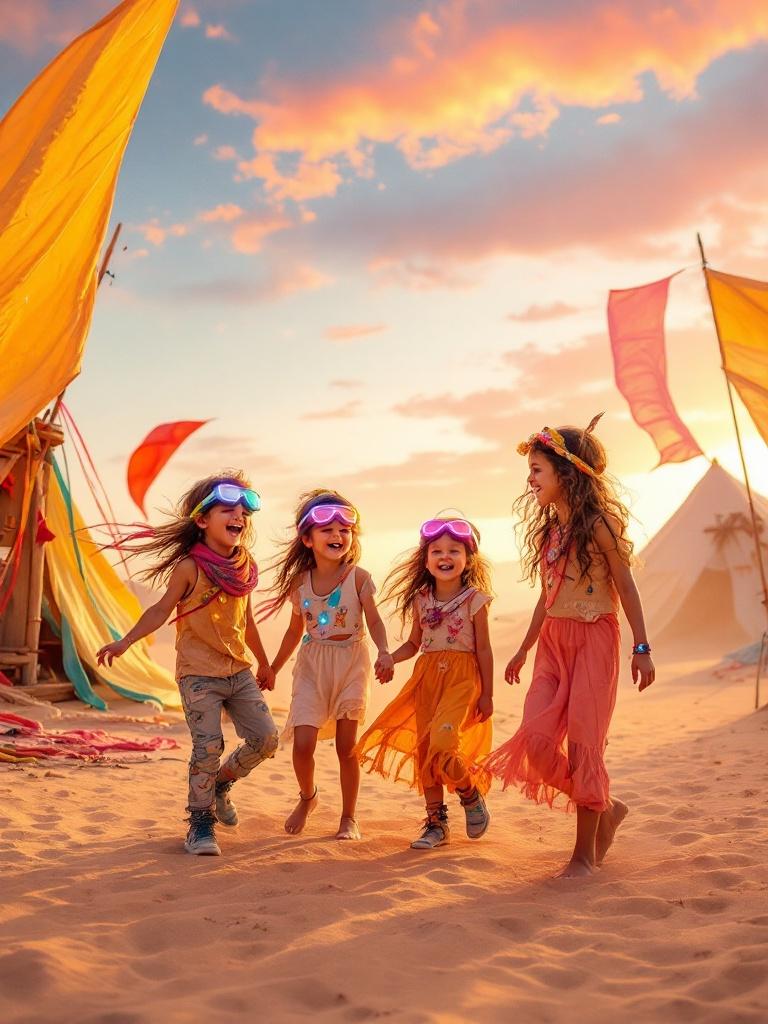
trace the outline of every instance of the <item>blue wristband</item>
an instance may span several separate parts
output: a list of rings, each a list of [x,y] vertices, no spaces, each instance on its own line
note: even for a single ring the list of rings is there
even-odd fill
[[[646,642],[642,642],[637,644],[633,646],[632,653],[633,655],[642,654],[651,654],[651,649],[650,645]]]

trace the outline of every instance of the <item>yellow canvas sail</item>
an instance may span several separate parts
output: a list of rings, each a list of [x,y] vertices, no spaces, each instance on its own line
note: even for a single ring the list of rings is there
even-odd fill
[[[768,444],[768,283],[727,274],[705,268],[712,306],[722,348],[724,371],[741,398],[764,441]]]
[[[77,375],[93,308],[97,258],[106,232],[121,161],[142,100],[177,7],[178,0],[126,0],[54,58],[25,91],[0,124],[0,408],[0,444],[10,439]]]
[[[147,642],[140,640],[110,666],[97,666],[95,654],[105,643],[128,632],[143,611],[138,601],[121,580],[88,531],[60,476],[54,471],[48,492],[46,521],[56,538],[45,546],[46,568],[56,621],[64,642],[65,668],[81,698],[99,706],[100,698],[93,699],[88,675],[97,677],[121,695],[140,700],[154,700],[169,709],[180,709],[179,691],[172,675],[152,660]]]

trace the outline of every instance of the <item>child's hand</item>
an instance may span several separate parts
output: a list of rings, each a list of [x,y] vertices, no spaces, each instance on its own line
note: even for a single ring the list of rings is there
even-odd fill
[[[652,660],[649,654],[634,654],[632,658],[631,669],[633,683],[637,684],[638,676],[640,680],[639,691],[642,691],[653,683],[655,679],[655,668]]]
[[[274,690],[276,679],[276,674],[270,665],[265,663],[257,666],[256,678],[260,689],[270,691]]]
[[[125,638],[105,645],[97,652],[97,663],[100,667],[105,664],[109,667],[111,667],[113,660],[122,656],[131,645],[129,641]]]
[[[519,674],[527,658],[527,652],[521,648],[512,658],[507,665],[505,672],[505,679],[509,684],[518,683],[520,682]]]
[[[375,663],[374,668],[375,675],[379,682],[384,683],[390,682],[394,675],[394,661],[392,655],[386,651],[382,651],[379,655]]]
[[[481,694],[477,701],[475,711],[475,719],[481,723],[487,720],[493,715],[493,699],[491,695],[487,694]]]

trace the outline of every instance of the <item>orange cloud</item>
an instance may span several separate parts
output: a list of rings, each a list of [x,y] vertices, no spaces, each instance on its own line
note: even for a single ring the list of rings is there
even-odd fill
[[[214,159],[221,161],[237,160],[238,156],[237,152],[233,146],[229,145],[219,145],[213,152]]]
[[[197,11],[194,8],[186,7],[180,17],[179,22],[182,27],[199,27],[201,23],[200,17]]]
[[[395,145],[414,168],[433,169],[472,153],[490,153],[514,136],[531,137],[545,135],[563,106],[607,107],[643,99],[642,74],[653,73],[663,91],[676,99],[693,95],[698,76],[717,58],[734,49],[743,49],[768,38],[768,7],[763,0],[714,0],[694,8],[685,0],[653,0],[641,5],[629,0],[531,5],[513,12],[503,0],[486,0],[470,7],[464,0],[449,0],[431,13],[423,12],[393,30],[393,54],[384,64],[361,66],[355,73],[329,80],[270,79],[258,100],[246,100],[217,85],[205,93],[204,101],[224,113],[242,113],[259,120],[253,138],[256,153],[294,153],[312,164],[345,159],[352,167],[371,142]]]
[[[237,164],[240,180],[258,178],[263,180],[265,190],[270,197],[276,200],[290,199],[299,202],[323,196],[331,196],[335,194],[342,180],[340,174],[333,163],[329,161],[314,163],[306,161],[299,161],[292,172],[284,174],[277,168],[275,159],[270,153],[262,153],[249,161],[241,161]]]
[[[338,407],[321,411],[304,413],[300,418],[307,420],[315,420],[338,419],[350,418],[359,414],[362,404],[360,401],[355,400]]]
[[[281,212],[271,210],[261,213],[254,213],[249,215],[238,224],[232,232],[231,239],[233,248],[240,253],[249,254],[257,253],[262,249],[264,241],[268,236],[293,226],[293,222]]]
[[[596,123],[599,125],[606,125],[618,123],[622,120],[621,115],[615,112],[611,112],[601,116],[596,119]]]
[[[210,210],[204,211],[199,214],[197,219],[205,223],[222,222],[231,222],[242,217],[245,211],[240,207],[232,202],[227,204],[220,204]]]
[[[383,324],[376,324],[372,325],[340,325],[328,327],[324,333],[324,337],[328,340],[336,342],[345,342],[379,333],[387,329],[387,325]]]
[[[579,307],[572,306],[561,302],[555,302],[545,306],[533,305],[519,313],[511,313],[507,315],[507,319],[515,322],[528,323],[540,322],[569,316],[581,311]]]
[[[153,218],[145,224],[136,225],[134,229],[143,235],[146,241],[155,246],[162,246],[168,237],[182,237],[188,234],[188,229],[187,225],[180,223],[173,224],[166,226],[161,225],[158,218]]]
[[[224,25],[218,24],[207,24],[205,30],[206,37],[212,39],[219,39],[227,41],[234,41],[235,37],[228,31]]]
[[[449,265],[445,262],[439,265],[415,260],[402,260],[385,257],[372,260],[367,267],[376,280],[376,284],[381,287],[398,287],[418,291],[429,291],[437,289],[458,290],[475,288],[477,284],[477,280]]]
[[[328,274],[309,264],[299,263],[270,265],[260,278],[250,275],[245,278],[232,277],[184,284],[171,289],[172,296],[182,302],[218,305],[249,305],[273,301],[298,292],[315,290],[329,285],[333,280]]]

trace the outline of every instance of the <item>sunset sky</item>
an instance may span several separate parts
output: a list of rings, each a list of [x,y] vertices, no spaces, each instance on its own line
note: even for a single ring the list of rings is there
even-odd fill
[[[631,491],[640,544],[658,528],[706,469],[704,459],[656,470],[653,442],[632,422],[613,381],[605,313],[608,290],[647,283],[689,266],[671,285],[667,319],[670,386],[680,414],[706,452],[739,474],[733,430],[694,236],[701,231],[712,267],[768,280],[768,4],[763,0],[556,0],[414,2],[410,0],[203,0],[180,7],[127,150],[112,217],[125,226],[112,266],[115,282],[101,289],[82,373],[66,399],[93,452],[120,518],[136,518],[125,486],[126,457],[155,424],[178,419],[214,419],[184,446],[148,495],[153,510],[220,466],[243,466],[263,496],[259,555],[266,556],[302,489],[335,486],[361,506],[366,532],[363,563],[381,578],[391,559],[414,539],[421,520],[453,506],[479,522],[498,570],[497,589],[513,600],[511,502],[524,486],[526,464],[514,451],[519,440],[546,424],[585,424],[599,410],[611,468]],[[0,0],[0,108],[3,112],[60,48],[114,6],[111,0]],[[768,452],[741,410],[754,486],[768,493]]]

